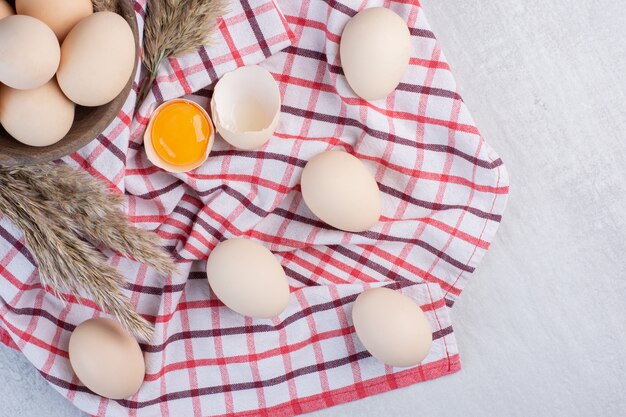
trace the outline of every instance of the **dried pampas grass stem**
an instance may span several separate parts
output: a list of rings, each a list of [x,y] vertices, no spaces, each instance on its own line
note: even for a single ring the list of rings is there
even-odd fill
[[[143,82],[138,96],[137,107],[142,102],[154,82],[160,63],[165,59],[178,56],[197,49],[206,44],[210,43],[211,36],[217,27],[217,21],[226,11],[229,0],[150,0],[147,4],[147,11],[145,21],[143,62],[150,73]]]
[[[98,12],[103,11],[119,12],[118,5],[118,0],[92,0],[92,3],[94,7],[94,11]],[[125,0],[128,1],[132,1],[130,0]]]
[[[149,340],[153,329],[151,324],[138,314],[121,290],[125,283],[124,279],[117,269],[107,263],[103,255],[81,237],[106,246],[124,255],[151,266],[162,273],[168,274],[176,271],[176,265],[168,254],[161,248],[156,234],[131,226],[119,209],[121,197],[111,193],[98,181],[65,165],[46,165],[11,168],[0,168],[0,212],[4,214],[24,232],[26,242],[39,267],[41,282],[59,296],[64,292],[79,297],[82,291],[102,309],[114,315],[125,328],[142,340]]]

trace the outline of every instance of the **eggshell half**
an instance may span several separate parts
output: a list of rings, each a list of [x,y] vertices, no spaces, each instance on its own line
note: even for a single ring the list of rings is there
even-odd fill
[[[25,90],[14,89],[4,85],[0,85],[0,123],[12,137],[25,144],[37,147],[49,146],[61,140],[69,131],[73,123],[75,112],[75,104],[68,99],[61,91],[54,78],[47,83],[35,89]]]
[[[31,89],[39,87],[49,81],[54,75],[59,65],[60,57],[60,49],[58,41],[52,30],[44,23],[30,16],[14,15],[0,19],[0,82],[17,89]]]
[[[136,56],[134,36],[128,23],[120,15],[110,12],[97,12],[83,19],[72,29],[63,42],[61,49],[61,60],[57,75],[58,82],[64,93],[77,104],[85,106],[99,106],[110,102],[121,92],[131,76]]]
[[[388,9],[380,7],[366,9],[358,13],[348,22],[343,31],[340,43],[340,54],[341,64],[348,82],[357,95],[367,100],[374,100],[383,98],[396,89],[408,67],[411,51],[411,39],[409,30],[406,23],[399,15]]]
[[[432,330],[429,322],[419,306],[406,296],[396,291],[385,288],[369,289],[358,296],[353,306],[352,316],[353,322],[358,338],[371,355],[385,364],[398,367],[408,367],[417,365],[427,356],[432,344]]]
[[[5,17],[10,16],[15,14],[13,9],[12,8],[6,1],[2,0],[0,0],[0,19],[2,19]]]
[[[280,92],[277,83],[268,71],[258,66],[246,66],[237,69],[224,75],[218,82],[215,88],[211,102],[211,110],[216,127],[221,136],[233,146],[240,149],[249,150],[258,148],[265,144],[272,136],[277,126],[280,114],[281,102]]]
[[[305,202],[309,209],[324,222],[341,230],[352,232],[362,232],[371,228],[379,219],[381,212],[381,198],[377,183],[365,166],[359,159],[345,152],[337,151],[327,151],[316,156],[308,162],[303,171],[301,181],[302,194]]]
[[[147,156],[151,163],[158,167],[163,169],[168,172],[177,173],[188,172],[201,166],[207,160],[213,146],[215,134],[215,129],[210,117],[204,108],[198,104],[190,100],[182,99],[175,99],[163,103],[155,109],[144,134],[144,148]],[[204,158],[188,165],[173,165],[162,159],[155,151],[152,141],[152,129],[154,121],[157,116],[159,111],[164,107],[175,102],[183,102],[191,104],[198,108],[205,117],[211,127],[211,133]]]
[[[53,31],[59,40],[62,41],[73,27],[82,19],[93,14],[93,6],[91,0],[15,0],[16,10],[18,14],[31,16],[36,18],[47,24]]]
[[[269,318],[279,315],[287,306],[289,299],[290,292],[286,274],[276,257],[265,247],[253,241],[246,239],[232,239],[219,243],[210,254],[207,263],[207,274],[210,287],[219,299],[228,307],[240,314],[257,318]]]
[[[105,318],[94,318],[81,323],[72,333],[69,343],[69,357],[71,365],[76,375],[85,386],[97,394],[110,399],[121,399],[129,397],[138,391],[143,382],[145,374],[145,364],[142,352],[136,340],[115,321]]]

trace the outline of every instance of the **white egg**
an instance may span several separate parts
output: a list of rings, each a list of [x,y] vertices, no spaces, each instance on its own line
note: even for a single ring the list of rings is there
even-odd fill
[[[257,318],[269,318],[279,315],[287,306],[289,299],[290,292],[286,274],[276,257],[265,247],[251,240],[245,239],[232,239],[219,243],[210,254],[207,263],[207,274],[210,287],[219,299],[228,307],[240,314]]]
[[[377,100],[385,97],[397,88],[408,66],[411,53],[411,39],[409,30],[405,21],[393,11],[380,7],[364,9],[353,17],[347,24],[343,31],[340,43],[340,54],[341,64],[348,82],[357,95],[367,100]]]
[[[89,15],[93,14],[93,6],[91,0],[16,0],[15,4],[17,13],[21,15],[26,15],[34,17],[46,23],[53,31],[59,40],[62,41],[73,27],[81,20]]]
[[[0,19],[0,82],[17,89],[30,89],[39,87],[48,82],[54,75],[59,65],[60,59],[60,50],[59,43],[54,33],[46,24],[30,16],[14,15]]]
[[[49,146],[61,140],[70,130],[74,121],[75,109],[75,104],[68,99],[61,91],[54,78],[47,83],[37,88],[26,90],[14,89],[4,85],[0,85],[0,123],[12,137],[25,144],[37,147]]]
[[[121,399],[129,397],[138,391],[143,382],[145,374],[145,364],[143,354],[136,340],[115,321],[104,318],[94,318],[86,321],[77,326],[70,338],[68,351],[70,363],[76,375],[85,386],[97,394],[112,399]]]
[[[259,148],[271,138],[276,128],[279,119],[281,104],[280,92],[277,83],[268,71],[258,66],[246,66],[237,69],[224,75],[218,82],[215,88],[211,102],[211,110],[217,131],[228,143],[237,148],[247,150]]]
[[[341,230],[352,232],[362,232],[371,228],[379,219],[381,212],[381,198],[377,183],[371,174],[360,160],[346,152],[336,151],[327,151],[316,156],[308,162],[303,171],[301,181],[302,194],[305,202],[309,209],[324,222]]]
[[[133,32],[126,20],[116,13],[108,12],[97,12],[83,19],[71,30],[65,39],[61,48],[61,60],[57,75],[58,82],[64,93],[77,104],[84,106],[98,106],[108,103],[120,94],[132,75],[136,57],[135,42]]]
[[[429,322],[420,307],[409,298],[399,292],[385,288],[369,289],[358,296],[353,306],[352,317],[355,330],[360,341],[371,355],[385,364],[398,367],[406,367],[418,365],[427,355],[432,345],[432,330]]]
[[[10,5],[4,0],[0,0],[0,19],[2,19],[5,17],[10,16],[15,14],[14,11]]]

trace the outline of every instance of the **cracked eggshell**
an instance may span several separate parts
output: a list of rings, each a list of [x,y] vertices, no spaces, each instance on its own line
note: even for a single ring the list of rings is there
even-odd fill
[[[144,134],[144,148],[147,156],[151,163],[160,168],[172,173],[179,173],[188,172],[201,166],[207,160],[213,146],[215,135],[215,128],[209,115],[203,107],[193,101],[185,99],[175,99],[164,102],[156,108],[152,115],[149,123]],[[205,154],[203,158],[191,164],[179,166],[168,163],[158,156],[154,148],[152,141],[152,128],[157,115],[166,106],[176,102],[182,102],[194,105],[206,118],[211,128],[211,133]]]
[[[250,150],[258,148],[265,144],[272,136],[277,126],[280,114],[281,104],[280,92],[277,83],[268,71],[258,66],[244,66],[224,75],[218,82],[215,88],[211,102],[211,110],[216,127],[221,136],[234,147],[245,150]]]
[[[2,0],[0,0],[0,19],[2,19],[5,17],[7,17],[15,14],[13,9],[12,8],[6,1]]]
[[[44,23],[39,20],[29,16],[17,15],[11,15],[0,20],[0,82],[17,89],[31,89],[39,87],[50,81],[59,67],[60,57],[60,48],[59,43],[53,31]]]

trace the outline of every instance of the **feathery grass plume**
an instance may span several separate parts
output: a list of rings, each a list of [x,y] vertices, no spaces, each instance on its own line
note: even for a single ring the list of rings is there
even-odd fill
[[[76,234],[81,234],[93,242],[102,244],[125,256],[150,266],[162,274],[169,274],[175,272],[177,268],[170,255],[162,249],[160,239],[156,234],[130,225],[128,219],[119,209],[123,202],[122,196],[108,191],[103,183],[92,178],[65,165],[58,165],[52,171],[47,164],[21,168],[13,173],[14,177],[27,183],[33,190],[37,190],[42,198],[56,203],[59,211],[66,213],[73,222],[68,225]]]
[[[2,181],[0,188],[0,210],[24,232],[26,242],[39,267],[42,284],[50,289],[61,298],[61,293],[68,292],[79,297],[82,290],[100,307],[114,315],[126,329],[143,340],[149,340],[153,330],[152,324],[147,321],[134,310],[128,298],[121,292],[120,287],[124,283],[124,279],[114,267],[105,262],[104,257],[91,246],[65,227],[64,223],[68,221],[65,214],[55,213],[55,206],[45,201],[35,201],[37,195],[30,190],[9,182]]]
[[[80,237],[82,235],[94,241],[102,243],[128,256],[146,263],[163,273],[172,272],[176,267],[169,255],[158,246],[158,236],[150,232],[132,227],[119,209],[121,197],[111,193],[98,181],[67,166],[47,164],[36,166],[9,168],[0,168],[0,211],[24,232],[26,242],[39,267],[42,284],[51,289],[58,296],[62,293],[69,293],[78,297],[83,292],[95,302],[100,308],[113,314],[128,331],[145,341],[150,340],[153,326],[136,312],[128,299],[120,289],[125,283],[123,276],[95,248]]]
[[[176,57],[210,43],[211,37],[217,26],[217,19],[225,14],[229,1],[225,0],[150,0],[147,4],[147,9],[145,21],[143,61],[150,74],[143,81],[138,96],[137,107],[140,105],[154,82],[161,60],[172,57]]]
[[[94,11],[96,12],[105,11],[118,12],[118,0],[92,0],[92,3],[94,7]]]

